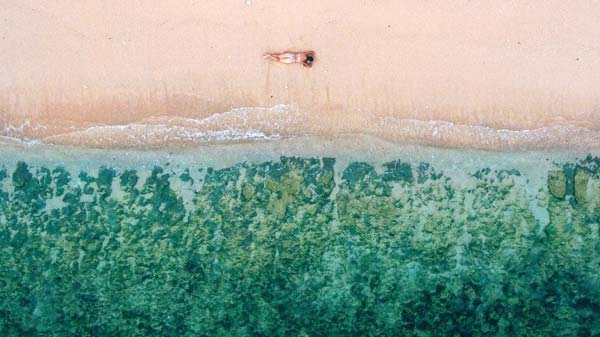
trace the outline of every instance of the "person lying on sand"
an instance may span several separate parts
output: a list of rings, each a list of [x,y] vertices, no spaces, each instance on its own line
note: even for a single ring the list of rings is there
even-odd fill
[[[278,62],[288,64],[297,63],[301,63],[305,67],[311,67],[314,61],[314,55],[315,55],[314,51],[298,52],[296,53],[287,51],[282,53],[268,53],[263,55],[264,59],[269,59]]]

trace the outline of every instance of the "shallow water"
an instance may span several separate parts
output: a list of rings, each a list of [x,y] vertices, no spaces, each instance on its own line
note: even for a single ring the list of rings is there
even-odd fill
[[[600,333],[600,153],[584,151],[495,152],[441,149],[392,143],[363,135],[333,138],[301,138],[258,143],[203,146],[182,151],[96,150],[62,146],[4,144],[0,152],[0,336],[215,336],[593,336]]]

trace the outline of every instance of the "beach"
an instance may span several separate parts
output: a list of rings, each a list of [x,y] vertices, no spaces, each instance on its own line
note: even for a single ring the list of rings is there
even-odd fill
[[[600,77],[600,2],[596,1],[353,1],[198,0],[188,1],[42,1],[3,0],[0,11],[0,336],[228,336],[600,336]],[[264,60],[263,53],[315,51],[311,68]]]
[[[0,113],[3,136],[29,141],[97,147],[138,147],[274,139],[307,135],[330,137],[340,134],[365,134],[399,142],[450,147],[490,149],[600,148],[600,23],[594,14],[600,12],[600,4],[589,1],[534,1],[527,4],[459,1],[380,1],[376,3],[310,0],[301,2],[247,1],[194,1],[127,3],[117,1],[51,2],[9,0],[0,4],[0,64]],[[315,50],[317,60],[312,68],[271,63],[261,58],[264,52]]]

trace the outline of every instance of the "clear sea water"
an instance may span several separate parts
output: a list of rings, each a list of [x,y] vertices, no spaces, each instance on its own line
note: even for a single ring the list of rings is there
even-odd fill
[[[600,157],[587,151],[491,152],[404,146],[358,135],[331,139],[293,139],[259,143],[203,146],[182,150],[97,150],[60,146],[3,144],[0,152],[0,336],[600,336]]]

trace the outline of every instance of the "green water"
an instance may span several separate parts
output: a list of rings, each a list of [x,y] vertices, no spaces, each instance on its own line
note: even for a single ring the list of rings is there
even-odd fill
[[[208,164],[182,153],[151,160],[123,154],[97,152],[91,157],[54,157],[28,149],[5,150],[0,168],[0,336],[598,336],[600,332],[600,159],[593,156],[552,156],[544,154],[459,154],[442,150],[419,150],[381,155],[359,151],[348,157],[313,155],[236,159],[223,152],[225,163],[213,152]]]

